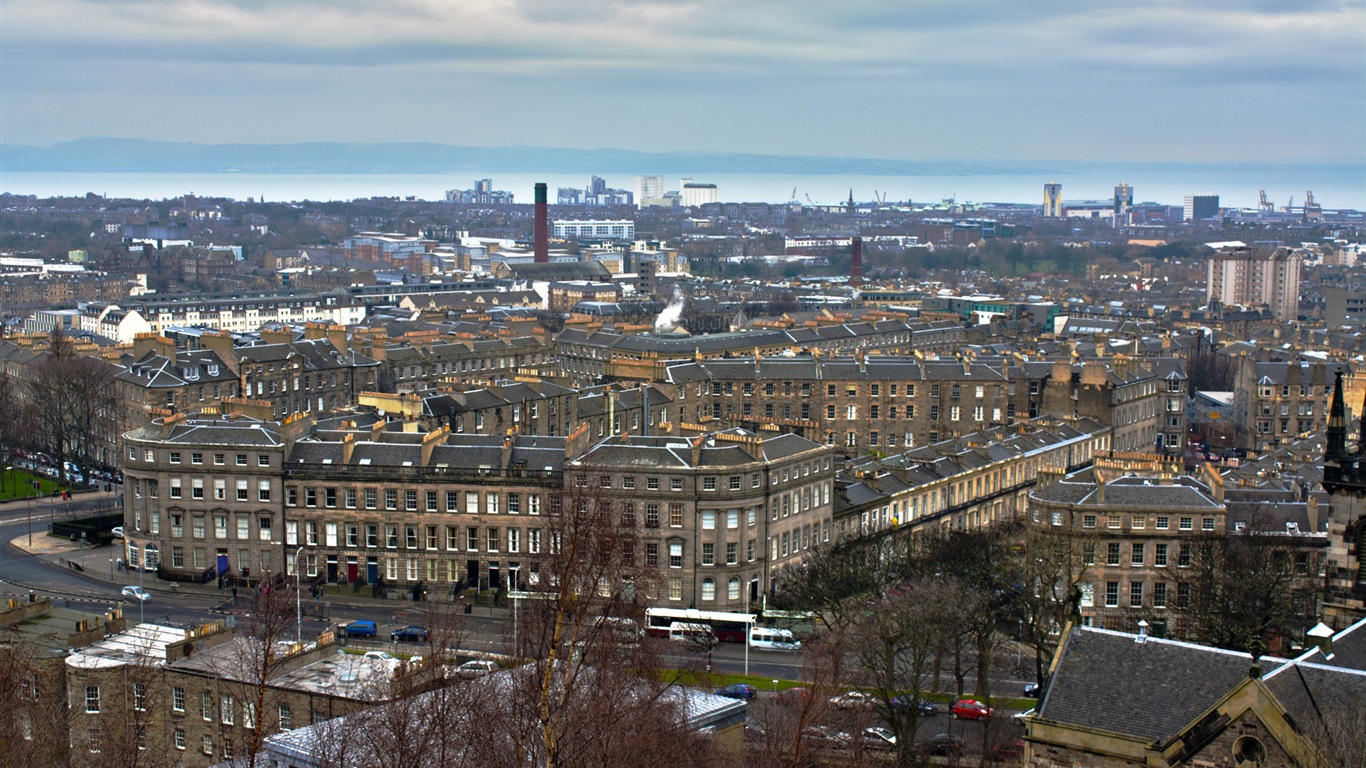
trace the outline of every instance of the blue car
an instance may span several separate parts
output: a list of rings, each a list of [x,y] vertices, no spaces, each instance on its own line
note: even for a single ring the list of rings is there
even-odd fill
[[[754,699],[757,692],[754,686],[746,684],[737,683],[726,686],[715,691],[715,694],[721,696],[729,698],[750,701]]]

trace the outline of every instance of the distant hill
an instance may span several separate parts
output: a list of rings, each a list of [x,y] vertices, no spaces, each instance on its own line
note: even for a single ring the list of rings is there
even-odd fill
[[[45,147],[26,145],[0,145],[0,163],[10,172],[115,172],[368,173],[446,173],[488,170],[507,173],[528,172],[639,172],[640,168],[687,169],[696,173],[719,172],[811,174],[844,173],[904,175],[948,175],[994,173],[1047,173],[1041,165],[950,162],[917,162],[854,158],[822,158],[744,154],[649,153],[617,149],[570,149],[522,146],[481,148],[425,143],[196,144],[131,139],[85,138]]]
[[[316,174],[337,173],[427,173],[442,174],[478,172],[524,173],[639,173],[642,168],[658,172],[783,174],[802,175],[847,174],[913,176],[1080,174],[1144,169],[1230,171],[1282,166],[1259,164],[1130,163],[1071,161],[923,161],[721,153],[644,152],[618,149],[575,149],[523,146],[495,147],[466,147],[432,143],[201,144],[113,138],[86,138],[45,146],[0,144],[0,170],[9,172],[210,173],[222,172]],[[1328,166],[1305,165],[1296,167],[1324,169]],[[1333,166],[1334,173],[1346,170],[1341,166]]]

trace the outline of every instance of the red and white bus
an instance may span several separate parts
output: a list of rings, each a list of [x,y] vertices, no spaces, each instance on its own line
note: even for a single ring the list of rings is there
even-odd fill
[[[693,609],[647,608],[646,614],[647,624],[646,630],[651,636],[666,637],[670,636],[670,627],[676,624],[703,625],[710,626],[717,639],[722,642],[745,643],[748,629],[755,623],[755,614],[702,611]]]

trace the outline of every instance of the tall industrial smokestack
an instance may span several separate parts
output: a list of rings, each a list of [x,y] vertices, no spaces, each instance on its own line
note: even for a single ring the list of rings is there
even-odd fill
[[[862,240],[860,236],[854,236],[852,239],[852,248],[849,285],[859,288],[862,284]]]
[[[534,188],[535,192],[534,257],[535,263],[548,263],[548,234],[547,183],[536,183]]]

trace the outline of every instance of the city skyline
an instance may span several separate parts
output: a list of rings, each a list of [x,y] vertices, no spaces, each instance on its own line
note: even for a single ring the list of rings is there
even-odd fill
[[[733,152],[898,159],[1088,159],[1114,161],[1362,163],[1366,116],[1366,55],[1358,43],[1366,11],[1362,2],[1160,4],[1150,7],[1056,8],[994,4],[978,9],[938,1],[837,8],[821,4],[617,3],[573,4],[554,2],[423,4],[188,2],[101,3],[93,0],[9,1],[0,52],[3,143],[45,145],[92,135],[212,143],[433,142],[478,146],[611,147],[634,151]],[[1312,142],[1295,139],[1313,114]]]

